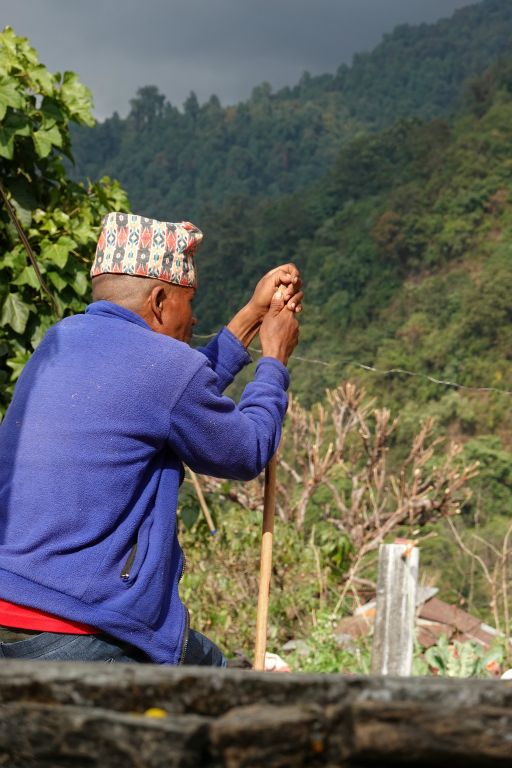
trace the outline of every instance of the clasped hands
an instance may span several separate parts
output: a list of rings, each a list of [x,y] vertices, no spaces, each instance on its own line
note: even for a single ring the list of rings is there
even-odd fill
[[[286,364],[291,353],[298,342],[299,328],[296,315],[301,312],[303,295],[300,272],[295,265],[290,263],[273,268],[260,279],[248,304],[237,313],[227,327],[247,347],[259,331],[263,355],[274,357]]]

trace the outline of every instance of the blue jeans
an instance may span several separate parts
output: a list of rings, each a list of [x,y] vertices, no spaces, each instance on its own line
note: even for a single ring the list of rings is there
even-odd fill
[[[128,644],[105,635],[72,635],[57,633],[42,632],[16,642],[0,642],[0,659],[68,661],[98,661],[110,663],[151,663],[150,659],[141,651]],[[189,630],[188,642],[183,664],[225,667],[228,663],[219,648],[205,636],[194,630]]]

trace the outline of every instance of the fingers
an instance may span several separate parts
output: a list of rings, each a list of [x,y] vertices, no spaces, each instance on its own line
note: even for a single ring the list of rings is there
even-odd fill
[[[295,314],[301,313],[302,309],[303,292],[296,293],[290,301],[286,301],[282,288],[279,288],[274,294],[271,301],[270,309],[274,314],[278,314],[285,308]]]
[[[279,290],[281,297],[281,309],[285,307],[291,299],[301,292],[302,282],[297,268],[293,264],[289,264],[276,267],[268,272],[260,279],[255,288],[252,296],[245,309],[253,319],[255,327],[259,327],[273,301],[273,297]],[[294,300],[294,307],[288,309],[295,312],[300,311],[298,308],[302,299],[302,292],[300,298]]]
[[[280,271],[273,276],[273,284],[275,288],[283,288],[285,295],[288,298],[292,296],[301,286],[302,282],[299,276],[290,275],[289,273],[285,273]]]
[[[268,356],[275,357],[286,365],[289,358],[298,343],[299,333],[299,324],[294,314],[283,309],[274,311],[272,303],[270,310],[265,317],[260,330],[260,339],[263,355]]]
[[[273,295],[270,306],[270,311],[274,313],[274,314],[278,314],[285,306],[285,301],[282,289],[278,289]]]
[[[274,284],[277,288],[281,284],[285,285],[296,286],[301,284],[300,272],[296,266],[290,263],[290,264],[279,266],[269,272],[268,275],[272,276],[274,280]]]
[[[302,286],[302,281],[300,276],[290,276],[287,283],[285,279],[280,281],[283,288],[286,284],[286,291],[290,296],[297,292]]]
[[[283,292],[285,303],[289,303],[292,297],[295,305],[292,309],[290,305],[290,310],[298,307],[303,296],[302,287],[302,282],[300,275],[288,273],[280,270],[274,275],[275,287],[281,289]],[[296,298],[300,292],[300,300]]]
[[[303,291],[299,291],[292,296],[286,303],[287,308],[296,313],[302,312],[302,302],[304,295]]]
[[[278,271],[282,271],[286,273],[291,275],[300,276],[300,272],[296,265],[292,263],[287,264],[279,265],[268,272],[266,276],[273,275]]]

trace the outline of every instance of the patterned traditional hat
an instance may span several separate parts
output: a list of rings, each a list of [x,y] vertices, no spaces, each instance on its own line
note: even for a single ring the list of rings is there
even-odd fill
[[[132,214],[113,212],[104,217],[95,257],[91,272],[91,277],[106,273],[151,277],[184,286],[196,287],[196,275],[193,257],[203,237],[202,232],[190,222],[168,223]]]

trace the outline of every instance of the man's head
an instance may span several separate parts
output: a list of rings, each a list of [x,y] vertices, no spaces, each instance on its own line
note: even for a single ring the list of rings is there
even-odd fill
[[[93,278],[92,285],[93,301],[106,300],[123,306],[141,316],[154,331],[188,343],[192,334],[192,328],[197,322],[192,310],[192,302],[196,291],[195,287],[181,286],[152,278],[138,277],[130,275],[104,273]]]
[[[93,281],[93,301],[102,299],[115,302],[139,314],[156,331],[184,341],[189,341],[195,320],[192,315],[191,303],[196,291],[196,272],[193,258],[203,236],[200,230],[189,222],[169,223],[146,218],[138,215],[112,212],[104,218],[91,274]]]

